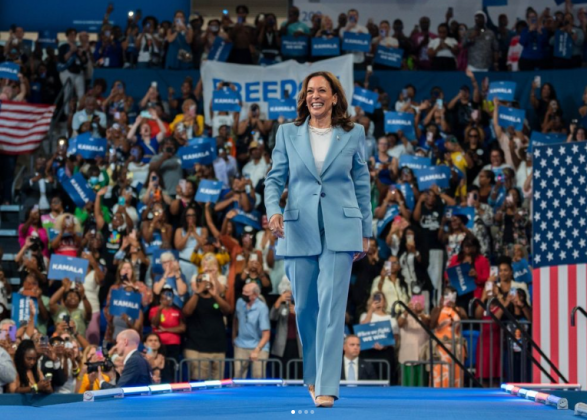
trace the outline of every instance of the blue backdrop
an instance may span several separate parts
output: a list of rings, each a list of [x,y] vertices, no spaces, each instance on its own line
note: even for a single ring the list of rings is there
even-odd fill
[[[549,82],[554,86],[563,109],[565,122],[578,117],[578,109],[581,105],[583,91],[587,83],[587,69],[582,69],[552,71],[500,73],[496,72],[480,73],[476,75],[478,83],[481,84],[483,77],[488,76],[490,81],[515,81],[517,86],[515,97],[524,109],[530,110],[529,99],[532,81],[536,75],[540,75],[542,84]],[[435,86],[441,86],[445,94],[445,104],[450,101],[464,84],[470,85],[469,81],[463,72],[400,71],[376,71],[370,80],[370,89],[381,86],[390,96],[390,100],[393,105],[404,85],[413,84],[417,89],[416,100],[430,98],[430,91]],[[198,70],[182,71],[160,70],[139,70],[95,69],[94,78],[102,77],[108,82],[108,93],[113,82],[117,80],[123,80],[126,84],[127,92],[137,100],[142,98],[153,81],[157,81],[159,91],[163,98],[167,98],[167,89],[171,85],[178,94],[182,82],[187,75],[191,76],[196,83],[201,75]],[[356,71],[354,75],[355,82],[364,80],[365,75],[364,71]],[[526,115],[531,121],[536,117],[531,109]]]
[[[190,9],[190,0],[143,0],[89,1],[81,3],[77,0],[44,1],[40,0],[21,0],[17,1],[0,1],[0,29],[7,30],[12,23],[21,26],[27,31],[52,30],[56,32],[64,32],[68,27],[73,27],[79,30],[98,31],[109,3],[114,3],[114,12],[109,16],[113,24],[126,26],[129,11],[135,11],[141,9],[143,18],[150,15],[156,17],[159,21],[164,20],[172,21],[175,10],[183,10],[188,16]]]

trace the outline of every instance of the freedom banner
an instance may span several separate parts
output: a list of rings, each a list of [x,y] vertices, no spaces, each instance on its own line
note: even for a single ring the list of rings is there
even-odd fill
[[[70,147],[74,150],[73,154],[79,155],[85,159],[94,159],[97,157],[105,157],[107,148],[107,139],[101,138],[93,138],[90,131],[79,135],[70,143]]]
[[[294,120],[297,116],[297,104],[295,99],[286,99],[280,100],[277,99],[268,101],[268,118],[271,120],[277,120],[280,116],[287,120]]]
[[[528,261],[526,259],[522,259],[518,262],[513,262],[512,267],[514,274],[514,280],[518,282],[528,283],[532,283],[532,275]]]
[[[123,289],[111,290],[111,297],[109,309],[110,316],[121,316],[125,314],[132,319],[138,319],[141,306],[141,294],[136,292],[128,292]]]
[[[400,215],[399,205],[394,204],[394,205],[389,206],[383,219],[380,220],[377,224],[377,236],[380,237],[380,236],[388,225],[398,216]]]
[[[32,299],[35,309],[35,325],[37,325],[38,315],[39,312],[38,307],[38,303],[36,298],[25,296],[19,293],[12,293],[12,304],[11,317],[19,328],[22,322],[27,322],[30,318],[30,302]]]
[[[354,333],[361,341],[361,350],[365,350],[373,348],[377,342],[378,343],[383,346],[390,346],[395,345],[395,339],[393,333],[391,322],[389,320],[365,324],[358,324],[353,326]]]
[[[290,57],[303,57],[308,55],[308,51],[309,43],[308,38],[304,36],[297,37],[291,36],[283,36],[281,43],[281,52],[283,56]]]
[[[430,189],[433,185],[437,185],[440,189],[449,188],[451,176],[451,171],[449,167],[445,166],[432,166],[434,167],[425,168],[414,171],[417,178],[418,187],[420,191],[424,191]]]
[[[256,230],[260,230],[262,229],[260,221],[260,217],[259,212],[255,211],[248,213],[241,210],[237,208],[237,215],[232,218],[233,222],[239,223],[250,226]]]
[[[414,118],[414,114],[401,112],[389,111],[385,113],[385,133],[397,133],[401,130],[408,139],[415,139]]]
[[[516,131],[522,131],[525,117],[525,110],[521,109],[500,106],[498,112],[498,124],[500,127],[507,128],[513,126]]]
[[[498,98],[500,100],[510,102],[514,101],[514,99],[516,88],[516,83],[511,81],[499,81],[495,82],[491,82],[489,86],[489,90],[487,98],[488,100],[493,101],[494,98]]]
[[[20,65],[15,63],[6,61],[0,64],[0,79],[7,79],[15,81],[19,81],[18,75],[20,72]]]
[[[447,271],[447,275],[451,285],[456,289],[459,296],[472,292],[476,289],[475,279],[469,275],[472,266],[468,263],[464,263],[448,268]]]
[[[363,109],[367,113],[373,113],[379,96],[376,92],[373,92],[363,88],[356,86],[353,95],[351,105],[354,106],[358,106]]]
[[[198,189],[195,199],[196,202],[202,202],[206,203],[208,202],[212,203],[216,203],[222,191],[223,187],[223,182],[219,181],[204,180],[204,179],[199,182]]]
[[[62,280],[65,278],[71,279],[70,280],[83,283],[87,272],[89,261],[85,259],[70,257],[62,255],[53,254],[50,259],[48,275],[48,279],[53,280]]]
[[[79,172],[69,178],[66,176],[62,178],[61,183],[64,190],[65,190],[77,207],[83,208],[87,202],[95,201],[96,195],[94,191],[89,186],[86,180],[80,172]]]
[[[241,109],[240,100],[238,93],[229,88],[223,88],[219,90],[214,90],[213,94],[212,103],[212,110],[215,111],[240,112]]]
[[[216,147],[208,142],[204,142],[182,147],[178,150],[177,154],[181,161],[182,167],[184,169],[192,169],[196,163],[207,165],[212,164],[216,157]]]
[[[312,56],[316,57],[321,56],[336,56],[340,55],[340,40],[337,36],[329,39],[325,38],[312,38],[312,45],[311,52]]]
[[[400,68],[402,64],[403,54],[404,53],[403,49],[399,49],[391,47],[386,47],[382,45],[378,45],[375,56],[374,61],[375,63],[395,68]]]
[[[399,161],[399,168],[407,167],[413,170],[418,170],[430,167],[432,166],[432,159],[430,158],[411,155],[404,154],[400,156]]]
[[[205,120],[211,121],[210,109],[213,93],[220,82],[228,82],[234,85],[242,102],[241,106],[247,109],[253,103],[258,104],[262,115],[268,116],[268,102],[272,100],[281,100],[289,98],[297,98],[300,90],[301,84],[306,76],[317,71],[327,71],[333,73],[341,82],[347,98],[351,97],[354,89],[353,66],[353,56],[348,54],[343,56],[319,61],[315,63],[301,64],[293,60],[262,67],[210,61],[205,61],[201,67],[201,73],[204,95],[204,104]],[[354,115],[353,109],[349,104],[349,112]]]
[[[342,47],[341,47],[343,51],[362,52],[366,53],[370,51],[371,41],[371,35],[369,34],[349,32],[344,32],[342,43]]]
[[[469,219],[465,226],[469,229],[472,229],[474,227],[474,223],[475,209],[472,207],[450,206],[445,206],[445,215],[455,216],[456,215],[464,215]]]
[[[214,42],[210,51],[208,55],[208,60],[222,62],[226,62],[229,56],[233,46],[232,42],[227,42],[219,36],[216,36]]]

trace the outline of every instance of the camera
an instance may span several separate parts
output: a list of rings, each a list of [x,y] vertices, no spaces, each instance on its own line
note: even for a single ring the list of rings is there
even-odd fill
[[[103,371],[108,371],[112,370],[114,366],[109,356],[107,356],[104,361],[92,362],[87,362],[85,363],[87,367],[87,372],[88,374],[97,372],[99,367],[101,367]]]
[[[31,244],[29,248],[31,251],[36,252],[42,249],[43,247],[43,245],[41,240],[39,237],[35,236],[36,237],[31,237]]]

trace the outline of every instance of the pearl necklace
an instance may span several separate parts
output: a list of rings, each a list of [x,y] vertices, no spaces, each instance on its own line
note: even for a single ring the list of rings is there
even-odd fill
[[[313,133],[317,135],[324,136],[332,131],[332,126],[331,126],[324,128],[320,128],[314,127],[309,124],[308,123],[309,130]]]

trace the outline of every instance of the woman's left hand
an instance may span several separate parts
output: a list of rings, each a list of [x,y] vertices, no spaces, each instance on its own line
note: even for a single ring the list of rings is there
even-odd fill
[[[357,261],[363,258],[367,254],[369,247],[369,238],[363,238],[363,251],[360,253],[355,253],[354,255],[353,262]]]

